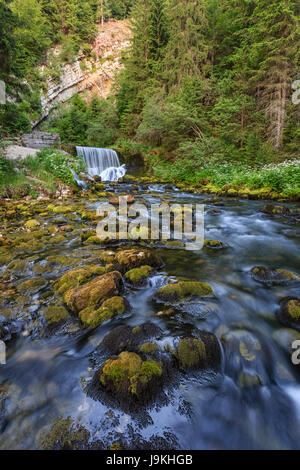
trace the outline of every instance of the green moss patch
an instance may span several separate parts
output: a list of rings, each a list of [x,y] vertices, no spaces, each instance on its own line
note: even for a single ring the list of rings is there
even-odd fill
[[[157,297],[161,300],[171,302],[175,302],[192,299],[194,297],[204,297],[213,295],[213,290],[208,284],[200,282],[186,281],[182,281],[174,284],[170,284],[159,289],[157,293]]]
[[[123,298],[119,296],[115,296],[103,302],[103,303],[99,309],[96,309],[92,307],[85,309],[80,312],[79,316],[83,324],[91,328],[95,327],[110,319],[115,316],[123,314],[126,309],[126,302]]]
[[[147,266],[142,266],[139,268],[135,268],[125,273],[125,279],[127,280],[133,284],[142,284],[151,273],[154,269],[150,266],[145,265]]]

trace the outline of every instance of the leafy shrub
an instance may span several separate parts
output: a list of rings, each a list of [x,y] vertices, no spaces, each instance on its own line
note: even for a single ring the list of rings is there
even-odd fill
[[[33,157],[28,157],[20,164],[24,167],[26,167],[33,172],[47,172],[51,173],[54,177],[62,181],[63,183],[72,185],[74,182],[74,180],[71,169],[77,173],[81,172],[86,167],[82,159],[63,154],[54,150],[50,149],[44,149],[39,152]]]

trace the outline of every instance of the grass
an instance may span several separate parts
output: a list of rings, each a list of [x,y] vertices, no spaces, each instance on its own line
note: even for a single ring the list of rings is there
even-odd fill
[[[35,156],[30,156],[23,160],[17,160],[13,162],[7,159],[0,152],[0,197],[15,198],[20,198],[29,195],[36,197],[42,192],[46,190],[51,193],[55,193],[57,188],[58,183],[74,186],[74,180],[70,169],[72,169],[77,172],[82,171],[83,167],[83,163],[81,160],[62,154],[58,151],[51,149],[40,150]]]
[[[279,192],[287,196],[300,195],[300,160],[294,160],[287,161],[277,164],[271,164],[254,168],[241,164],[227,164],[219,165],[203,168],[195,168],[193,161],[185,159],[178,159],[174,162],[168,162],[156,161],[152,159],[151,164],[154,175],[165,180],[180,182],[197,183],[202,181],[207,184],[209,183],[217,188],[222,188],[227,185],[237,189],[242,188],[246,188],[253,190],[268,188],[273,191]]]

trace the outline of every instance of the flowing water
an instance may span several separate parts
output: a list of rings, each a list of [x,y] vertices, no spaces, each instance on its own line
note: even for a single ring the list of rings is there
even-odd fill
[[[123,177],[126,173],[125,165],[120,165],[119,159],[117,154],[114,150],[110,149],[97,148],[89,147],[76,147],[78,157],[82,155],[87,166],[87,171],[90,176],[100,176],[102,181],[118,181],[118,179]]]
[[[205,249],[193,252],[182,249],[168,249],[162,246],[156,249],[165,262],[165,266],[151,277],[145,287],[127,290],[127,297],[132,307],[130,313],[106,323],[91,331],[86,330],[44,338],[23,329],[23,333],[8,344],[7,364],[0,367],[0,385],[8,387],[7,397],[0,409],[0,448],[5,449],[35,449],[40,431],[48,428],[60,417],[70,417],[90,430],[92,439],[99,439],[109,447],[112,442],[133,443],[141,439],[149,442],[160,437],[175,449],[300,449],[300,371],[292,364],[284,342],[290,331],[278,323],[275,314],[280,298],[289,295],[299,296],[299,285],[269,287],[253,281],[249,272],[253,266],[260,265],[283,268],[300,273],[299,256],[299,228],[294,220],[282,217],[269,218],[259,211],[264,202],[238,200],[225,200],[223,206],[215,206],[214,201],[205,203],[205,238],[220,240],[226,245],[224,250]],[[103,338],[113,327],[124,323],[134,327],[147,321],[155,322],[164,331],[159,344],[172,346],[177,338],[191,334],[197,329],[214,332],[222,345],[222,369],[219,373],[207,372],[187,372],[179,376],[172,388],[166,389],[166,398],[145,409],[142,418],[126,413],[116,406],[108,406],[87,396],[83,386],[91,380],[96,363],[102,361],[97,352]],[[161,307],[153,301],[153,296],[157,289],[175,278],[205,281],[213,287],[216,298],[196,304],[190,304],[174,316],[166,317],[156,316]],[[27,269],[18,275],[20,279],[34,277],[34,265],[43,266],[48,255],[61,254],[77,261],[76,266],[87,264],[99,250],[99,246],[82,246],[74,235],[70,235],[60,246],[45,245],[37,255],[29,254]],[[153,186],[151,192],[139,189],[136,199],[153,203],[168,198],[171,202],[188,203],[202,203],[206,198],[176,191],[164,192],[164,186]],[[29,324],[32,318],[38,318],[43,290],[33,295],[23,314]],[[240,355],[241,338],[255,346],[254,358]],[[45,277],[48,281],[59,277],[58,269],[53,268]],[[255,386],[248,386],[245,377],[255,377]],[[87,202],[88,209],[95,209],[97,203]],[[97,168],[90,155],[89,168]],[[80,218],[74,217],[74,224],[80,225]],[[120,191],[130,190],[123,185]]]

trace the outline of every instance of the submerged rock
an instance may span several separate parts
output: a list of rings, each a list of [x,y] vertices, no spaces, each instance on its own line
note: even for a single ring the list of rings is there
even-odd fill
[[[47,281],[45,279],[41,277],[37,277],[37,278],[30,279],[22,282],[18,284],[16,288],[19,293],[24,293],[28,295],[33,295],[38,292],[42,289],[47,285]]]
[[[58,306],[52,305],[54,306],[50,306],[45,310],[44,315],[47,324],[52,324],[64,322],[70,318],[69,312],[62,306]]]
[[[123,291],[123,282],[121,274],[117,271],[113,271],[98,277],[88,282],[81,287],[68,290],[64,295],[64,299],[71,312],[78,313],[89,307],[96,307],[102,304],[106,300],[111,297],[117,296]]]
[[[176,354],[181,369],[197,369],[210,368],[219,369],[221,362],[221,352],[218,340],[214,334],[204,331],[198,331],[199,337],[188,337],[184,338],[179,341]]]
[[[271,215],[277,215],[290,216],[292,215],[292,211],[287,207],[269,204],[267,204],[263,206],[263,207],[260,211],[266,214]]]
[[[251,273],[252,279],[258,282],[265,283],[278,284],[296,281],[300,281],[300,276],[290,271],[283,269],[271,269],[265,266],[256,266],[251,269]]]
[[[286,297],[281,300],[279,309],[277,312],[277,318],[283,325],[300,330],[300,298]]]
[[[49,432],[45,432],[41,431],[37,437],[37,446],[44,450],[83,450],[88,448],[88,443],[90,438],[90,434],[88,430],[82,426],[74,422],[71,417],[64,419],[59,419],[54,423]]]
[[[211,287],[207,284],[202,282],[190,281],[182,281],[174,284],[170,284],[159,289],[157,293],[157,297],[161,300],[168,302],[173,302],[188,301],[194,298],[204,297],[213,295],[213,291]]]

